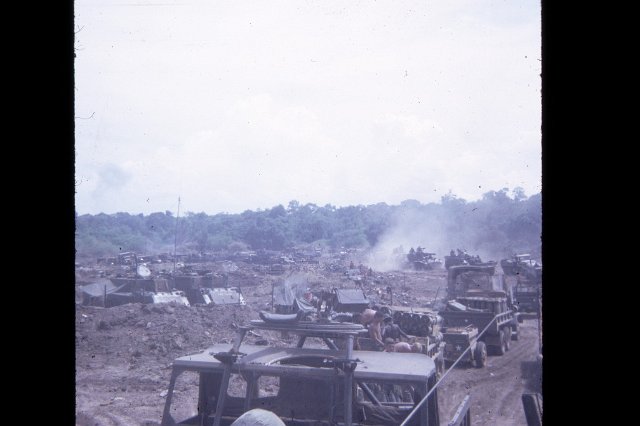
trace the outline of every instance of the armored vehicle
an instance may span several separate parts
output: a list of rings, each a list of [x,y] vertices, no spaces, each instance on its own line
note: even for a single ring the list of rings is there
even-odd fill
[[[418,247],[415,251],[412,247],[407,255],[407,259],[410,265],[416,270],[431,270],[439,268],[442,266],[442,261],[436,258],[436,253],[431,253],[425,252],[422,247]]]
[[[494,266],[498,263],[494,261],[482,262],[481,258],[477,255],[470,255],[464,250],[457,249],[457,253],[452,250],[449,255],[444,257],[445,261],[444,265],[447,270],[452,266],[463,265]]]

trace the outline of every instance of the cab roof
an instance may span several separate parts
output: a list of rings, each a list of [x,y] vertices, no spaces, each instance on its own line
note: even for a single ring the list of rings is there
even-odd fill
[[[305,377],[334,378],[336,373],[334,368],[313,367],[302,365],[280,364],[279,361],[305,357],[335,359],[343,359],[346,355],[345,351],[338,351],[327,349],[299,348],[278,348],[243,344],[240,348],[240,352],[246,354],[238,359],[232,366],[232,372],[249,371],[258,372],[265,375],[280,376],[284,374],[291,375],[299,374]],[[428,356],[418,353],[396,353],[353,350],[353,359],[359,360],[354,373],[355,379],[425,382],[431,375],[435,374],[435,365],[433,360]],[[174,361],[173,367],[186,370],[207,371],[214,372],[223,370],[225,366],[212,355],[221,352],[227,352],[232,348],[232,344],[216,344],[197,354],[180,357]]]

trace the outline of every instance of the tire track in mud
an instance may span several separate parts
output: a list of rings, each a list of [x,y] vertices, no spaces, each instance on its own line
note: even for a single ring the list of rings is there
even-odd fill
[[[467,365],[457,366],[450,373],[440,387],[441,391],[439,395],[441,421],[445,424],[452,419],[458,405],[467,393],[471,395],[471,421],[473,425],[521,425],[526,426],[526,421],[522,407],[521,398],[522,393],[526,392],[539,391],[535,385],[540,376],[535,366],[535,362],[538,350],[537,333],[537,325],[535,321],[525,321],[521,326],[521,335],[519,341],[511,341],[510,350],[501,356],[488,356],[486,367],[479,369]]]

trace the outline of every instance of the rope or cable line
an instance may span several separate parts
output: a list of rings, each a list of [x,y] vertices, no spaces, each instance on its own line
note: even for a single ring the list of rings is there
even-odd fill
[[[428,398],[437,388],[440,382],[442,382],[447,375],[472,347],[470,344],[469,346],[456,360],[429,391],[422,399],[414,408],[400,425],[401,426],[405,426],[422,405],[426,402]],[[497,318],[497,316],[492,319],[482,331],[476,336],[475,340],[482,336],[489,327]]]

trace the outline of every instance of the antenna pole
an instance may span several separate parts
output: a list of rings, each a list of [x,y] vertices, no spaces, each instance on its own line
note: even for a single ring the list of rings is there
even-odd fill
[[[180,196],[178,199],[178,206],[176,220],[176,225],[174,239],[174,256],[173,272],[175,273],[176,268],[177,252],[176,254],[177,241],[178,223],[180,207]]]

